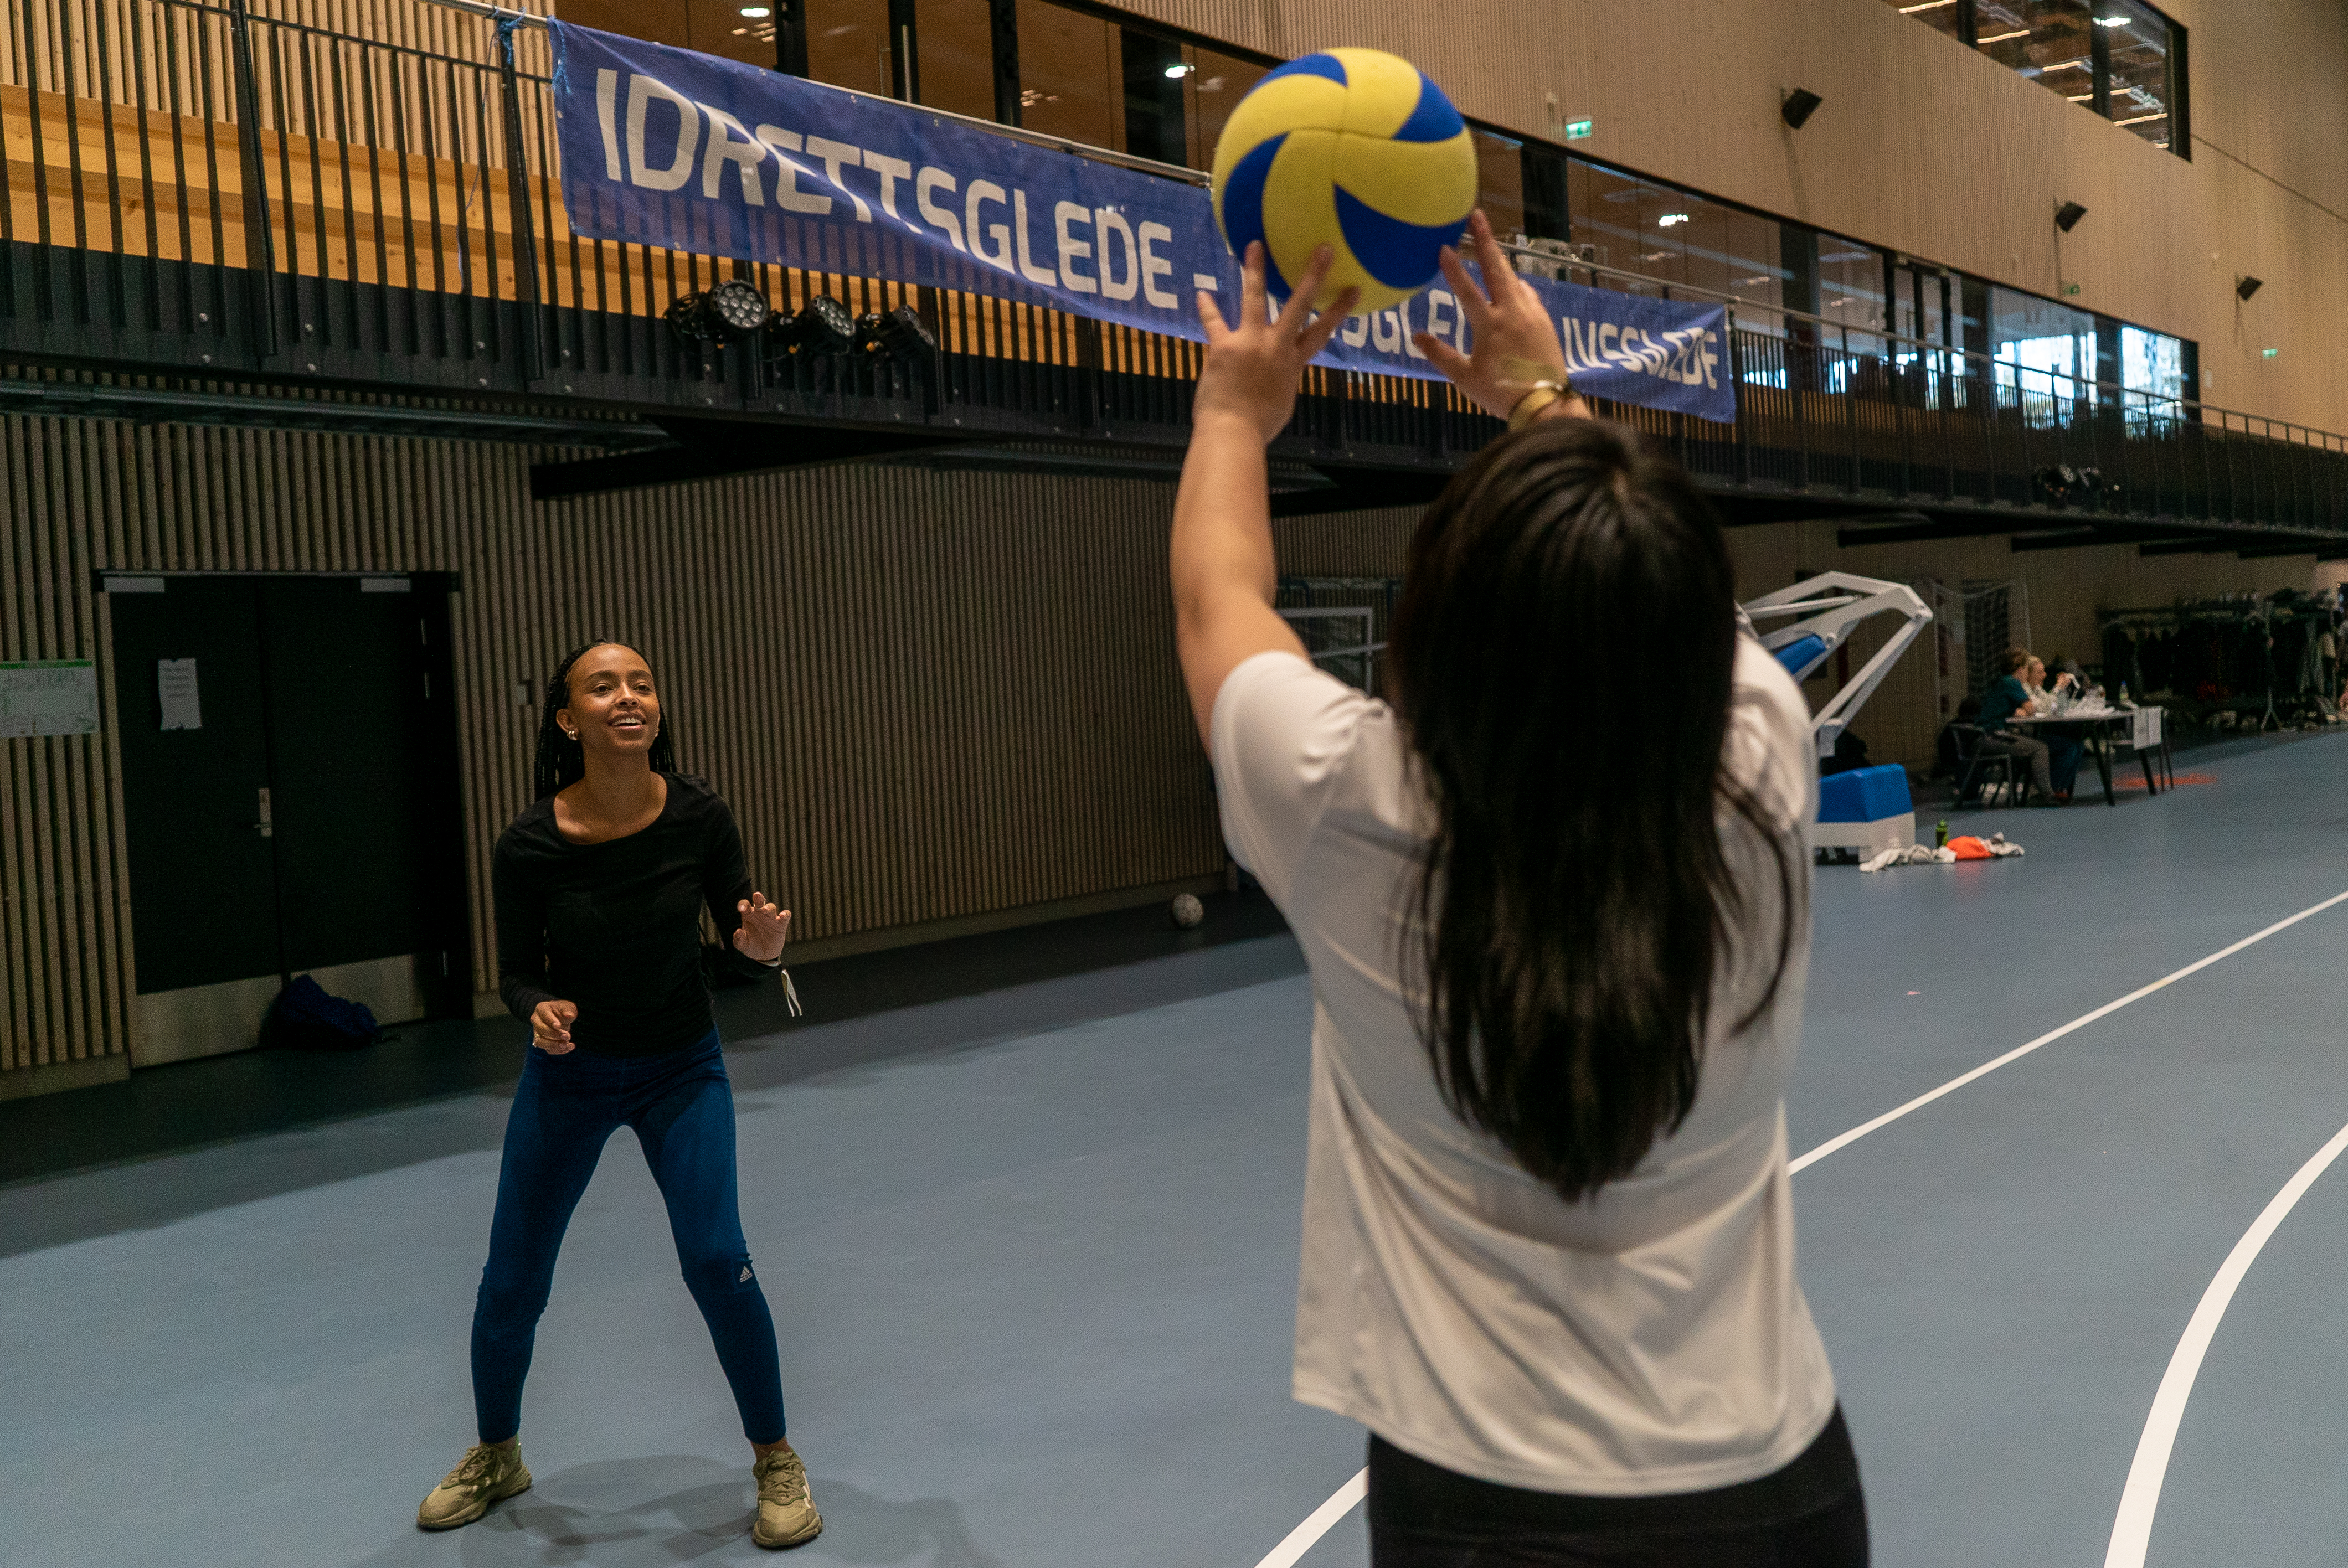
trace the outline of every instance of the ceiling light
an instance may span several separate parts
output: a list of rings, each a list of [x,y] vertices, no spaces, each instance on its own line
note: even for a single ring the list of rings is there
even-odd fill
[[[1659,227],[1669,227],[1692,221],[1690,215],[1684,212],[1662,214],[1657,220]]]
[[[2168,118],[2167,111],[2160,112],[2136,117],[2113,122],[2118,125],[2127,126]]]
[[[1819,95],[1805,89],[1797,88],[1787,93],[1781,105],[1781,114],[1786,124],[1791,128],[1799,129],[1823,101]]]
[[[1996,35],[1981,36],[1976,41],[1978,46],[2028,36],[2030,29],[2021,29]]]
[[[2084,57],[2061,62],[2041,67],[2041,76],[2058,70],[2072,68],[2090,69],[2090,61]]]
[[[2100,16],[2094,18],[2097,25],[2107,27],[2118,27],[2127,26],[2132,19],[2126,15],[2106,17]]]
[[[1196,67],[1191,64],[1179,62],[1166,66],[1163,74],[1166,77],[1178,79],[1192,73]]]
[[[771,15],[770,7],[760,5],[742,7],[739,12],[740,15],[750,18],[764,18]]]
[[[1900,14],[1910,15],[1954,4],[1957,0],[1924,0],[1921,4],[1910,5],[1899,7]]]
[[[1769,274],[1765,274],[1738,280],[1741,284],[1759,284],[1767,282],[1771,280]]]

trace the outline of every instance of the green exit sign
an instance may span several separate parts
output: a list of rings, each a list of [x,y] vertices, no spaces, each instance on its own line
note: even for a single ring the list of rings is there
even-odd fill
[[[1594,122],[1591,118],[1581,118],[1566,121],[1565,133],[1568,141],[1586,139],[1593,135]]]
[[[2082,285],[2076,282],[2073,282],[2063,285],[2062,293],[2066,297],[2075,297],[2080,295],[2082,292]]]
[[[2279,349],[2273,347],[2262,348],[2261,358],[2272,358],[2279,356]]]

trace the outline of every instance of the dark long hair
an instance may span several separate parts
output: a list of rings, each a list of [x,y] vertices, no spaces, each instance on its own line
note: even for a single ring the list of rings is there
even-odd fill
[[[595,648],[609,644],[633,649],[637,646],[616,638],[595,638],[572,650],[558,663],[544,690],[533,771],[534,799],[545,799],[584,776],[583,746],[566,733],[557,721],[556,713],[570,705],[569,678],[575,661]],[[650,749],[649,763],[654,772],[677,773],[672,718],[664,699],[659,727]]]
[[[1418,527],[1390,630],[1389,689],[1437,818],[1405,936],[1406,963],[1423,959],[1421,1030],[1445,1098],[1466,1122],[1496,1137],[1528,1172],[1571,1202],[1627,1173],[1694,1106],[1716,978],[1746,955],[1773,967],[1748,1023],[1774,1001],[1803,911],[1790,831],[1726,771],[1736,631],[1733,571],[1712,510],[1677,466],[1618,426],[1557,419],[1499,440],[1457,475]],[[1776,897],[1752,897],[1753,872],[1774,859]],[[1775,941],[1753,945],[1754,927],[1775,926]]]

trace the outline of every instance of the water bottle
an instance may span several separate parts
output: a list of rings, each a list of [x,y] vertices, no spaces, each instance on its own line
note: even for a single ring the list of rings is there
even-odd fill
[[[2124,682],[2119,684],[2117,706],[2123,710],[2132,709],[2134,705],[2129,697],[2127,685]]]
[[[1941,819],[1937,823],[1935,849],[1946,849],[1949,836],[1949,825],[1946,819]]]

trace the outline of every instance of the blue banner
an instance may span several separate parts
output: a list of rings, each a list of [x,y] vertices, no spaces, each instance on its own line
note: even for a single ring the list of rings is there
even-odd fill
[[[1236,301],[1239,266],[1221,240],[1204,189],[997,135],[921,109],[718,58],[554,21],[554,87],[567,218],[579,236],[1001,296],[1198,341],[1197,291]],[[1591,395],[1725,421],[1735,418],[1722,307],[1670,302],[1532,278],[1560,325],[1575,384]],[[1440,380],[1410,340],[1422,330],[1467,349],[1470,338],[1457,299],[1440,281],[1395,308],[1350,319],[1318,362],[1340,369]]]

